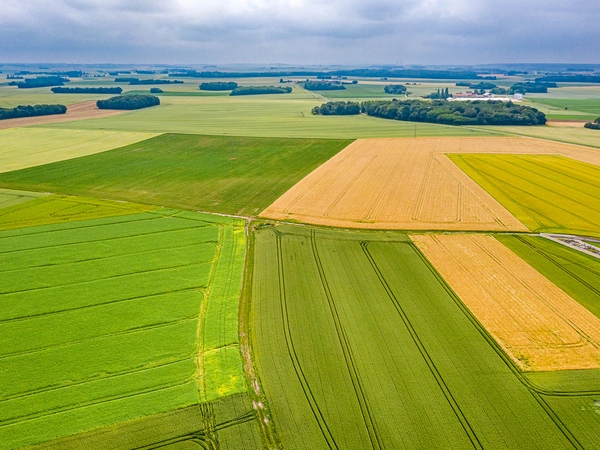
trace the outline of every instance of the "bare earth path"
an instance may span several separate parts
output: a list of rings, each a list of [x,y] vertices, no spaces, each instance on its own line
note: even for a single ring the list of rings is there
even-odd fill
[[[22,127],[52,123],[87,119],[108,117],[128,112],[121,110],[106,110],[97,108],[95,99],[88,101],[74,104],[67,107],[67,112],[63,114],[44,116],[10,119],[0,121],[0,130],[17,127]]]

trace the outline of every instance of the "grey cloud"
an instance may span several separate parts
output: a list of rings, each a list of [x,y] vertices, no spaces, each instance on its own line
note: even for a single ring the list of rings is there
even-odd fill
[[[316,0],[160,0],[30,0],[26,2],[6,2],[0,20],[0,61],[111,62],[220,63],[249,62],[266,63],[275,61],[293,63],[357,64],[394,62],[442,64],[464,64],[488,62],[570,62],[597,62],[596,51],[592,44],[600,38],[599,13],[588,0],[530,0],[526,2],[514,0],[345,0],[320,1]]]

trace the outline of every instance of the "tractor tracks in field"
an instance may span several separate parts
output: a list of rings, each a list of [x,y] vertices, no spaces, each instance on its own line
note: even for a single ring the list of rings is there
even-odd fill
[[[484,448],[478,437],[444,379],[425,346],[419,337],[417,332],[403,308],[369,250],[370,241],[362,241],[360,245],[367,259],[390,300],[394,306],[431,373],[462,427],[467,436],[474,448],[479,449]]]
[[[319,253],[316,241],[314,228],[311,232],[311,247],[315,263],[317,267],[321,283],[329,306],[330,312],[334,322],[336,332],[343,354],[348,372],[351,379],[356,398],[357,398],[363,419],[372,447],[376,449],[384,448],[383,441],[379,433],[372,413],[369,407],[367,396],[360,380],[360,376],[358,370],[347,335],[344,329],[330,288],[324,270]]]
[[[429,261],[414,244],[410,244],[414,251],[431,272],[461,311],[472,324],[483,338],[520,382],[525,387],[542,409],[563,435],[575,449],[584,450],[584,448],[575,436],[555,412],[544,398],[544,396],[578,396],[594,394],[600,394],[599,392],[565,392],[549,390],[542,388],[534,383],[521,372],[508,355],[504,351],[497,342],[450,287]]]
[[[310,408],[320,430],[329,449],[339,448],[312,391],[311,391],[309,383],[301,365],[300,360],[296,352],[290,326],[286,291],[285,276],[283,260],[282,243],[281,241],[283,236],[280,232],[275,231],[277,248],[277,260],[279,275],[279,286],[281,307],[282,319],[287,350],[295,372]]]

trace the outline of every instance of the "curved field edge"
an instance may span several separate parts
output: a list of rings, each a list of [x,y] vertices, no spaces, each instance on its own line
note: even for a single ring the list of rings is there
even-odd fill
[[[133,131],[125,132],[73,130],[57,130],[41,128],[15,128],[11,129],[0,130],[0,172],[7,172],[98,153],[139,142],[157,136],[157,133],[149,133]]]
[[[552,232],[596,236],[600,236],[600,208],[597,200],[600,196],[600,166],[559,156],[542,155],[450,154],[447,156],[459,167],[504,206],[532,231],[539,232]]]
[[[14,355],[2,355],[0,363],[5,369],[12,358],[19,363],[23,374],[27,374],[35,360],[37,374],[43,378],[44,355],[55,353],[54,360],[61,360],[65,370],[86,354],[86,348],[100,350],[106,356],[113,352],[123,362],[108,367],[93,357],[88,365],[101,372],[94,374],[87,369],[79,382],[37,387],[44,408],[54,408],[51,413],[35,410],[34,403],[20,401],[19,385],[27,389],[23,383],[2,383],[5,387],[12,386],[10,396],[3,392],[3,402],[18,403],[24,422],[16,416],[2,421],[0,432],[3,436],[2,442],[10,448],[56,437],[62,433],[69,434],[159,412],[164,412],[190,404],[198,404],[200,392],[203,399],[214,399],[245,391],[240,353],[236,343],[231,341],[231,328],[236,329],[238,298],[241,285],[245,244],[243,220],[172,210],[156,210],[120,217],[113,216],[55,224],[1,231],[0,243],[12,266],[2,268],[24,273],[43,271],[58,283],[77,285],[79,277],[91,278],[100,290],[110,280],[124,280],[104,292],[89,289],[94,285],[84,280],[85,298],[95,304],[80,306],[74,297],[71,307],[67,298],[61,297],[60,311],[38,310],[46,301],[41,302],[30,318],[22,300],[14,296],[27,295],[27,290],[20,294],[19,285],[28,280],[14,277],[15,293],[2,295],[12,302],[19,301],[19,314],[1,322],[0,326],[15,333],[19,327],[28,332],[22,337],[33,339],[42,332],[48,335],[38,340],[46,343],[44,348],[31,348]],[[138,246],[150,238],[160,239],[168,229],[174,238],[187,240],[190,267],[206,271],[205,283],[186,268],[168,268],[174,256],[183,255],[178,249],[170,256],[163,250],[154,251],[160,259],[150,258],[141,264],[155,264],[161,272],[147,272],[153,276],[162,273],[176,275],[168,283],[166,278],[144,281],[140,299],[127,297],[135,280],[136,264],[127,263],[122,267],[133,274],[122,276],[119,268],[114,277],[95,283],[93,269],[86,273],[70,272],[77,267],[122,259],[120,247],[130,241]],[[144,323],[129,316],[114,320],[110,326],[116,329],[104,338],[92,328],[79,327],[74,331],[80,338],[68,332],[70,317],[92,324],[91,317],[82,316],[86,312],[105,314],[111,307],[118,318],[118,310],[134,312],[131,308],[141,301],[149,305],[160,306],[164,312],[154,319],[149,315],[155,312],[138,309],[151,322]],[[184,336],[197,336],[199,328],[199,306],[181,309],[179,302],[184,300],[204,307],[212,311],[201,330],[212,328],[214,337],[201,374],[196,363],[198,349],[185,344],[174,353],[169,347],[182,341],[169,330],[180,329]],[[220,243],[215,263],[204,268],[195,261],[202,261],[202,252],[196,255],[196,229],[200,231],[199,239],[208,244],[215,239]],[[56,318],[47,324],[56,322],[59,326],[36,328],[27,324],[38,322],[49,314]],[[176,323],[164,315],[175,306],[179,308],[182,321],[175,316]],[[50,265],[44,264],[43,251],[48,242],[52,251]],[[52,336],[56,332],[69,337],[74,343],[62,343]],[[34,289],[29,292],[49,295],[54,288]],[[161,296],[170,295],[175,302],[171,305],[161,300]],[[158,350],[159,360],[152,361],[152,350]],[[59,374],[50,378],[49,383],[55,383],[61,379]],[[62,281],[50,275],[60,269]],[[58,247],[77,251],[56,253]],[[233,280],[229,286],[223,286],[224,277]],[[138,358],[141,349],[151,358]],[[2,370],[4,379],[15,371]],[[125,327],[122,331],[115,327],[120,320]],[[77,199],[76,205],[85,204],[86,199]],[[156,288],[168,291],[157,296]],[[25,432],[20,423],[33,428]],[[60,395],[53,400],[53,389]],[[92,253],[87,250],[92,245],[96,247]],[[156,345],[152,341],[152,335],[158,339]],[[131,359],[132,363],[125,363],[123,358]],[[206,385],[200,390],[199,380]],[[60,355],[68,350],[68,358]],[[125,348],[128,342],[136,347]],[[28,240],[29,245],[23,245],[23,239]],[[3,282],[4,290],[11,289]],[[6,412],[15,412],[11,406]],[[219,345],[223,337],[225,346]],[[89,260],[95,252],[98,256]],[[133,372],[128,365],[134,364]],[[39,207],[45,211],[43,202]],[[144,224],[153,224],[150,229]]]
[[[582,420],[579,406],[588,394],[572,393],[573,401],[558,414],[548,403],[560,392],[541,389],[525,378],[406,237],[398,233],[338,232],[286,225],[257,230],[251,320],[251,340],[261,387],[266,396],[277,435],[284,446],[301,446],[305,443],[343,447],[346,440],[353,442],[353,448],[378,448],[393,444],[396,448],[432,448],[468,448],[472,447],[533,448],[581,448],[598,437],[598,425],[588,411]],[[386,304],[386,296],[400,310],[385,313],[373,323],[378,334],[407,333],[403,338],[385,339],[374,346],[367,325],[377,310]],[[423,426],[423,413],[443,412],[446,407],[455,412],[437,420],[434,428]],[[409,373],[388,378],[387,373],[391,367],[401,368],[405,363],[411,367]],[[404,402],[396,399],[399,379],[404,387]],[[391,353],[384,363],[375,361],[387,348]],[[435,383],[423,392],[418,385],[426,385],[430,376]],[[385,426],[388,414],[395,419],[392,428]],[[422,298],[434,285],[437,295]],[[412,412],[391,412],[400,405]],[[415,283],[417,295],[411,299],[411,283]],[[385,417],[380,416],[382,402],[387,404]],[[353,312],[347,308],[362,307],[365,313]],[[578,425],[591,417],[592,421],[583,427]],[[460,434],[471,444],[460,443]],[[377,370],[377,377],[369,376],[370,370]],[[429,283],[421,279],[428,272]],[[372,386],[365,380],[379,380]],[[362,282],[365,276],[373,279],[367,283]],[[459,421],[452,426],[452,416]]]
[[[349,140],[234,137],[167,134],[121,148],[89,156],[8,173],[0,174],[0,186],[21,189],[27,185],[30,190],[80,195],[220,213],[243,215],[256,215],[302,178],[348,145]]]

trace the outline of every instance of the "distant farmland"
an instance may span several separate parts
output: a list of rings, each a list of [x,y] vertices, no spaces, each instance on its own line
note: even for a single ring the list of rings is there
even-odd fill
[[[560,420],[577,420],[578,410],[554,411],[548,404],[553,394],[548,392],[543,396],[524,379],[487,333],[452,293],[404,234],[318,231],[303,227],[264,227],[256,232],[251,329],[256,364],[282,446],[289,448],[303,448],[309,441],[312,448],[485,448],[542,449],[579,447],[578,439],[595,439],[594,427],[565,427]]]
[[[4,257],[0,277],[2,311],[0,319],[0,448],[14,448],[206,402],[246,391],[237,334],[237,312],[245,246],[243,221],[136,205],[50,196],[0,209],[0,232],[0,250]],[[194,430],[205,429],[215,435],[213,412],[193,413],[202,420]],[[229,420],[249,412],[249,404],[243,401],[229,413]],[[76,440],[80,448],[88,448],[85,442]],[[252,428],[248,432],[248,439],[252,439]]]

